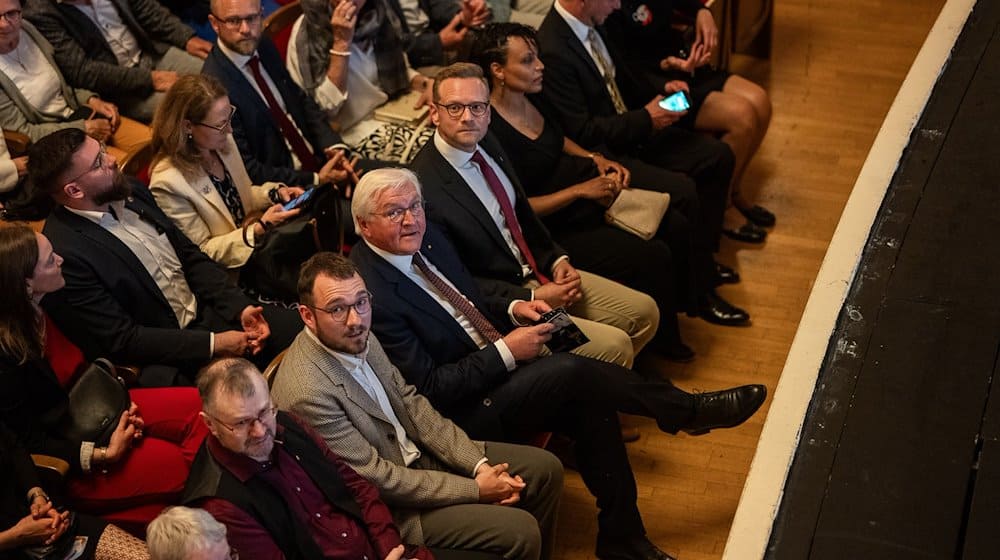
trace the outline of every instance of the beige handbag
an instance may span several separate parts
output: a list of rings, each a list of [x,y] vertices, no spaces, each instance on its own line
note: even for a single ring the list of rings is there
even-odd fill
[[[648,241],[657,231],[669,205],[670,199],[670,194],[635,188],[628,188],[622,190],[606,212],[605,217],[607,223],[637,236]]]

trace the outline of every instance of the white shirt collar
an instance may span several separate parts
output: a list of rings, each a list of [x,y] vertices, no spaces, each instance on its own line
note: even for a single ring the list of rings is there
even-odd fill
[[[587,44],[587,36],[592,28],[581,21],[564,8],[558,0],[553,4],[556,11],[566,22],[572,31],[583,44]]]
[[[435,131],[433,139],[434,144],[443,157],[455,168],[464,168],[469,165],[472,157],[476,150],[480,150],[478,144],[473,152],[467,152],[454,147],[447,142],[443,137],[441,137],[439,132]]]
[[[221,40],[217,40],[217,44],[224,55],[225,55],[242,71],[251,58],[257,53],[256,50],[250,55],[243,55],[229,48],[223,44]]]
[[[413,255],[400,255],[391,253],[380,248],[374,245],[367,240],[364,240],[368,247],[394,267],[404,274],[410,274],[412,270],[412,265]]]
[[[305,332],[312,340],[329,354],[337,359],[347,371],[354,371],[362,367],[367,359],[368,346],[367,342],[364,350],[360,354],[356,355],[333,350],[328,347],[321,341],[318,338],[312,330],[307,327]]]
[[[101,225],[108,220],[114,220],[109,211],[105,210],[86,210],[73,208],[68,206],[64,206],[66,210],[78,215],[91,221],[96,224]],[[125,201],[116,201],[109,204],[109,207],[113,207],[120,220],[123,216]]]

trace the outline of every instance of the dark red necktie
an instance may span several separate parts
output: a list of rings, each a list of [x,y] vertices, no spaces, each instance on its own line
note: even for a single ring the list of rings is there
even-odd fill
[[[514,210],[500,180],[492,168],[487,162],[478,149],[470,160],[478,165],[487,183],[500,205],[501,212],[517,246],[540,283],[544,284],[550,281],[538,268],[536,261],[525,240]]]
[[[481,335],[492,343],[502,338],[501,334],[497,330],[483,314],[466,298],[430,269],[419,253],[414,253],[412,262],[423,275],[451,305],[465,315],[473,326]]]
[[[281,107],[263,76],[260,70],[259,58],[255,53],[250,59],[247,64],[251,71],[257,84],[265,98],[270,113],[302,165],[304,171],[315,172],[320,168],[319,163],[313,152],[307,144],[289,117]]]

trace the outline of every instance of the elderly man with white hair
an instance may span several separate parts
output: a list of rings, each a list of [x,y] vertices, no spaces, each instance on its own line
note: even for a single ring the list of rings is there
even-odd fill
[[[226,527],[220,523],[209,513],[202,509],[178,506],[167,509],[151,522],[147,529],[147,544],[152,560],[230,560],[239,558],[237,551],[229,546],[226,536]]]

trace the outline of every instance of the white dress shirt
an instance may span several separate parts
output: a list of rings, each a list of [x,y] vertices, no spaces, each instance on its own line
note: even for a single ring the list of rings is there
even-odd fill
[[[142,53],[140,46],[136,38],[123,22],[114,4],[109,0],[90,0],[89,4],[73,2],[72,5],[93,21],[111,48],[120,66],[133,67],[139,64]]]
[[[22,29],[19,34],[19,41],[16,49],[0,56],[0,69],[17,87],[30,105],[44,115],[50,115],[60,120],[69,116],[73,112],[62,93],[62,83],[58,73],[32,38]]]

